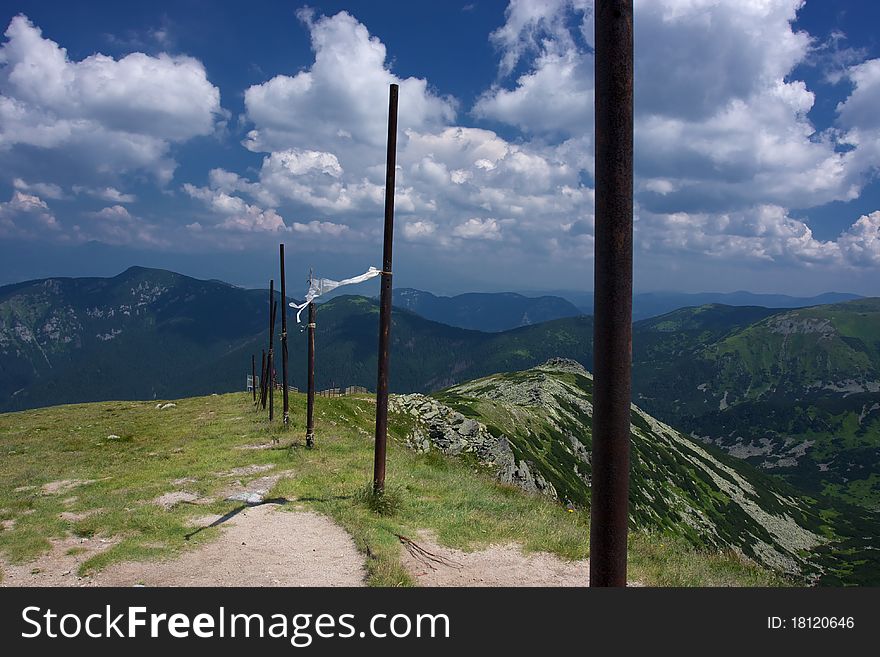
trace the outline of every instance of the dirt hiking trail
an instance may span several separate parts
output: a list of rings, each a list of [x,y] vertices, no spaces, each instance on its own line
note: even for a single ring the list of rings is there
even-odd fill
[[[229,517],[207,516],[195,521],[193,534],[215,524],[220,527],[220,536],[174,558],[152,561],[116,563],[83,578],[77,575],[78,567],[89,558],[115,545],[118,539],[72,537],[53,542],[52,550],[31,562],[15,565],[2,562],[4,577],[0,586],[61,586],[72,587],[137,586],[206,587],[219,586],[302,587],[364,586],[366,578],[365,557],[358,550],[348,533],[325,516],[301,509],[288,510],[273,502],[247,507]],[[567,561],[546,552],[525,554],[517,544],[493,545],[470,553],[438,545],[431,533],[422,531],[413,539],[401,537],[401,561],[417,586],[486,587],[542,586],[557,587],[587,586],[589,561]]]
[[[326,517],[309,511],[287,511],[271,503],[246,508],[222,524],[220,536],[173,559],[158,561],[116,563],[88,577],[77,577],[77,567],[91,556],[112,546],[113,540],[71,538],[56,542],[52,551],[29,563],[18,565],[2,564],[4,576],[1,586],[236,586],[363,586],[366,574],[363,557],[348,534]],[[210,516],[200,520],[200,526],[207,526],[220,517]],[[66,554],[71,547],[85,550],[75,555]]]

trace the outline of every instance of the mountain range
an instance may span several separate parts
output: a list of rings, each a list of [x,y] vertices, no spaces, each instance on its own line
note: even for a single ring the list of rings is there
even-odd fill
[[[709,305],[681,309],[633,324],[633,401],[657,418],[782,478],[811,495],[825,495],[876,511],[880,502],[880,299],[859,299],[797,310]],[[243,389],[253,354],[258,362],[267,342],[267,291],[241,289],[218,281],[200,281],[166,271],[132,268],[111,279],[48,279],[0,287],[0,411],[93,400],[167,398]],[[391,391],[428,393],[494,373],[527,369],[556,356],[568,357],[591,369],[593,322],[589,316],[566,317],[504,331],[484,332],[449,326],[396,306],[392,317]],[[378,307],[374,299],[349,295],[332,299],[318,307],[316,376],[318,389],[351,385],[375,387]],[[305,331],[290,318],[290,384],[305,388]]]
[[[259,366],[261,350],[268,346],[268,291],[247,290],[216,281],[201,281],[167,271],[134,267],[113,278],[53,278],[0,287],[0,411],[105,399],[151,399],[243,389],[253,353]],[[560,353],[582,360],[589,359],[589,345],[578,337],[592,332],[590,317],[567,318],[564,331],[548,335],[546,323],[491,334],[433,322],[403,309],[394,309],[392,390],[404,392],[438,389],[469,377],[530,366]],[[374,300],[347,294],[318,306],[316,377],[318,388],[350,385],[375,386],[378,307]],[[291,368],[290,385],[305,386],[305,331],[289,312]],[[280,355],[275,368],[281,370]]]
[[[393,293],[393,305],[409,310],[426,318],[453,326],[483,331],[495,332],[567,317],[593,314],[593,293],[559,290],[546,293],[532,292],[469,293],[452,296],[439,296],[412,288],[396,288]],[[691,293],[659,292],[637,293],[633,295],[633,322],[651,318],[682,308],[714,304],[733,306],[757,306],[776,309],[797,308],[838,303],[863,298],[856,294],[831,292],[809,297],[800,297],[777,294],[759,294],[743,291],[726,293]]]
[[[801,297],[779,294],[761,294],[743,291],[725,293],[717,292],[695,293],[665,292],[652,292],[634,293],[633,298],[633,322],[661,315],[680,308],[716,304],[735,306],[762,306],[768,308],[795,308],[843,302],[860,298],[861,296],[849,293],[830,292],[808,297]],[[565,290],[555,290],[543,292],[523,292],[524,296],[551,295],[568,300],[584,314],[592,315],[594,299],[592,292]]]
[[[527,297],[516,293],[468,293],[451,297],[437,296],[430,293],[410,288],[398,288],[393,290],[393,305],[413,312],[427,319],[462,328],[491,332],[496,332],[566,317],[574,317],[583,314],[575,305],[558,296]]]

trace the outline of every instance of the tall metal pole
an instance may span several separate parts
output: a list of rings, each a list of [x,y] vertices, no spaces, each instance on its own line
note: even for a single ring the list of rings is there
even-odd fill
[[[266,394],[265,383],[267,379],[266,375],[267,367],[266,352],[262,349],[261,371],[259,403],[262,409],[265,409]]]
[[[385,486],[387,428],[388,379],[392,306],[392,254],[395,178],[398,105],[398,85],[391,83],[389,95],[388,131],[387,142],[383,262],[381,278],[379,331],[377,385],[376,394],[376,418],[373,491],[377,494],[383,494]]]
[[[307,379],[308,383],[307,398],[307,422],[306,445],[309,448],[313,447],[315,439],[314,418],[315,388],[315,341],[316,319],[316,308],[314,302],[311,302],[308,307],[308,368]]]
[[[256,388],[257,382],[256,375],[255,360],[255,356],[256,355],[252,354],[252,382],[253,400],[256,405]]]
[[[277,372],[275,366],[275,357],[274,346],[269,351],[269,388],[270,392],[269,397],[269,420],[274,420],[274,393],[277,380]],[[272,337],[274,337],[275,322],[277,314],[277,301],[273,301],[271,319]]]
[[[289,425],[289,402],[288,379],[288,354],[287,331],[287,313],[285,263],[284,250],[283,242],[280,246],[281,301],[281,335],[282,367],[283,427],[286,429]]]
[[[633,239],[633,0],[597,0],[595,6],[595,159],[594,372],[590,554],[590,586],[626,586],[628,509],[630,457],[632,327]]]
[[[278,381],[277,372],[275,369],[275,346],[269,349],[269,419],[272,420],[275,418],[275,385]],[[274,338],[275,332],[275,319],[278,315],[278,301],[272,302],[272,335]]]
[[[270,279],[269,300],[270,311],[269,326],[269,344],[267,360],[268,366],[267,372],[268,376],[267,383],[268,387],[269,417],[270,422],[274,419],[274,348],[273,344],[274,340],[274,330],[276,306],[274,295],[274,279]]]

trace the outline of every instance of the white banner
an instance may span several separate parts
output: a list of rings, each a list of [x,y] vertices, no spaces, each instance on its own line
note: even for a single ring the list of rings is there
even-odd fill
[[[339,281],[335,281],[330,279],[316,279],[311,281],[309,289],[303,303],[298,305],[292,302],[288,305],[293,308],[297,309],[296,321],[300,324],[300,317],[302,312],[314,299],[339,287],[346,285],[361,283],[380,275],[382,272],[374,267],[370,267],[365,273],[358,276]]]

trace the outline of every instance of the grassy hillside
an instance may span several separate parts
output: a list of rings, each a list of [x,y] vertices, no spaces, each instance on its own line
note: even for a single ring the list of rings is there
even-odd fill
[[[880,377],[880,299],[863,299],[845,303],[790,311],[775,311],[708,306],[677,311],[636,325],[634,360],[634,388],[637,402],[674,425],[695,433],[815,494],[827,494],[873,509],[880,509]]]
[[[329,515],[351,533],[360,549],[368,556],[369,582],[375,585],[408,585],[412,583],[400,563],[398,534],[415,536],[420,529],[433,530],[441,544],[466,549],[516,540],[528,550],[546,550],[568,558],[583,558],[588,552],[588,515],[582,509],[572,513],[550,499],[499,482],[478,463],[431,453],[419,454],[404,447],[403,438],[413,429],[410,416],[392,414],[388,469],[389,496],[393,502],[390,515],[377,516],[361,494],[371,476],[374,403],[368,398],[317,399],[318,448],[306,451],[299,442],[304,432],[304,396],[293,395],[292,430],[284,433],[253,411],[249,396],[239,393],[177,400],[175,408],[159,409],[149,402],[107,402],[57,407],[0,415],[0,555],[7,561],[25,562],[49,547],[51,541],[69,534],[119,539],[109,550],[83,564],[86,572],[120,560],[170,557],[216,535],[217,528],[194,533],[190,521],[207,513],[229,513],[241,504],[223,499],[233,478],[245,484],[262,474],[233,469],[251,466],[275,466],[271,472],[294,471],[293,477],[280,479],[267,494]],[[763,585],[784,583],[777,575],[744,561],[728,551],[696,549],[685,540],[661,529],[645,528],[630,534],[630,578],[652,585]],[[181,503],[165,509],[153,502],[158,496],[177,491],[189,492],[192,503]],[[277,436],[281,445],[271,449],[242,449],[249,446],[270,444]]]
[[[682,434],[633,406],[630,516],[634,527],[661,529],[686,539],[693,545],[736,550],[761,563],[789,572],[820,575],[824,581],[877,581],[880,575],[870,539],[880,528],[877,516],[848,509],[842,514],[839,504],[802,496],[792,488],[743,463]],[[429,398],[416,395],[398,398],[397,405],[408,410],[419,422],[408,440],[419,447],[427,443],[448,453],[473,452],[490,465],[501,479],[540,491],[581,508],[589,504],[591,472],[592,377],[576,363],[559,359],[526,371],[498,374],[452,387]]]

